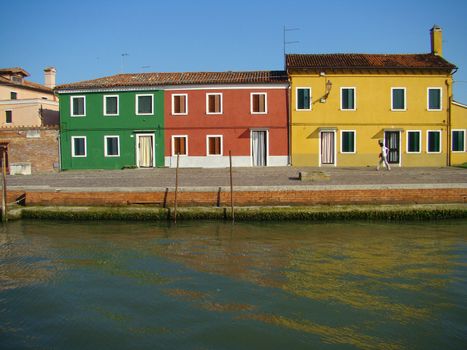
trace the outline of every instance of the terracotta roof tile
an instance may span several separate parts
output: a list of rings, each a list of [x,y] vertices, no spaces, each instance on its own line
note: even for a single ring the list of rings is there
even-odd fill
[[[433,54],[288,54],[286,57],[286,64],[288,69],[432,69],[451,70],[457,67],[441,57]]]
[[[167,73],[145,73],[121,74],[90,80],[57,86],[55,90],[61,91],[66,90],[104,88],[126,87],[149,86],[185,85],[204,84],[237,84],[260,83],[286,83],[288,79],[285,71],[259,71],[237,72],[227,71],[229,72],[189,72]]]

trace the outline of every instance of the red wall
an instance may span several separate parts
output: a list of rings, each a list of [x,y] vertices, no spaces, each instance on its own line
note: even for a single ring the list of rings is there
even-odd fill
[[[287,87],[277,89],[249,89],[181,90],[165,91],[165,155],[170,157],[172,150],[171,135],[188,135],[188,156],[206,156],[206,135],[223,135],[223,155],[227,156],[231,150],[233,156],[250,156],[250,128],[264,128],[269,130],[269,156],[286,156],[288,152],[287,131]],[[250,96],[251,92],[267,92],[267,114],[250,114]],[[223,114],[216,115],[206,114],[206,93],[222,93]],[[188,94],[188,115],[172,115],[172,94]]]

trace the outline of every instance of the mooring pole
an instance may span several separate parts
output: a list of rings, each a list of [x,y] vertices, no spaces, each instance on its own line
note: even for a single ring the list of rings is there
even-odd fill
[[[177,153],[176,173],[175,185],[175,189],[174,206],[174,223],[176,223],[177,213],[177,202],[178,184],[178,178],[179,160],[179,153]]]
[[[230,171],[230,198],[231,212],[232,222],[234,222],[234,214],[233,195],[233,190],[232,171],[232,160],[231,151],[229,151],[229,155]]]
[[[6,180],[6,152],[4,147],[2,147],[2,222],[6,222],[7,220],[7,202],[6,204],[7,199]]]

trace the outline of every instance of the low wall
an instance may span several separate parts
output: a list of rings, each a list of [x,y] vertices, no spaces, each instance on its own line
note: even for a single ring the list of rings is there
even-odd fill
[[[372,188],[356,189],[316,189],[248,190],[243,189],[234,192],[234,206],[245,206],[317,205],[364,204],[408,204],[467,203],[467,188],[460,186],[456,188],[394,188],[376,189]],[[39,190],[9,191],[8,196],[9,203],[19,200],[26,206],[115,206],[138,205],[153,205],[163,207],[174,207],[174,189],[159,189],[151,191],[144,190],[139,192],[131,191],[91,191],[75,190],[45,191]],[[182,189],[177,195],[177,206],[202,206],[223,207],[230,206],[230,193],[226,190]]]

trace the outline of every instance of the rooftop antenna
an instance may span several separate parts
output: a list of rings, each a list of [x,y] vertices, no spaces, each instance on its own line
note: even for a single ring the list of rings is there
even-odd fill
[[[286,50],[286,45],[295,44],[301,42],[299,41],[287,41],[286,34],[287,36],[287,32],[300,30],[300,28],[296,27],[292,27],[284,26],[283,29],[283,54],[285,58]]]
[[[141,70],[142,68],[143,70],[151,68],[151,66],[149,65],[148,65],[141,66]]]
[[[120,73],[123,73],[124,69],[124,59],[127,55],[128,56],[130,55],[127,53],[122,53],[121,56],[121,69]]]

